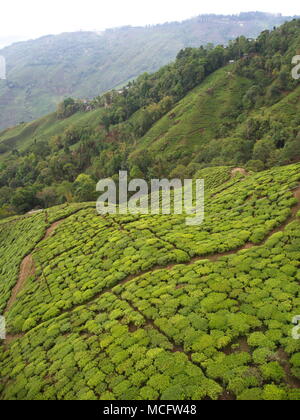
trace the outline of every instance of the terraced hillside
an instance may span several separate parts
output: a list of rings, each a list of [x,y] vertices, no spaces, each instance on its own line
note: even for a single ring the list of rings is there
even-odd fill
[[[160,399],[164,400],[183,399],[300,400],[300,340],[292,339],[293,317],[300,314],[299,288],[300,234],[300,163],[247,176],[241,175],[226,178],[221,170],[207,179],[205,223],[197,227],[185,226],[185,216],[147,215],[100,216],[96,214],[93,204],[66,205],[49,209],[33,215],[10,219],[0,224],[1,243],[0,248],[0,303],[8,323],[8,337],[0,347],[0,399]]]

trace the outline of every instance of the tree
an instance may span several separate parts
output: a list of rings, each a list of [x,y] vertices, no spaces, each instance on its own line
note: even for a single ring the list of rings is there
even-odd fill
[[[57,114],[58,118],[62,118],[61,119],[69,117],[79,110],[80,107],[78,102],[77,102],[72,98],[68,98],[58,105],[57,110]]]
[[[12,206],[13,206],[17,213],[25,213],[33,209],[41,204],[40,200],[36,197],[36,188],[30,187],[26,187],[28,188],[21,188],[16,191],[13,195],[11,202]]]
[[[287,163],[291,162],[298,161],[300,157],[300,133],[299,133],[296,138],[291,140],[287,142],[283,150],[283,157]]]
[[[46,208],[54,206],[56,204],[58,204],[58,195],[56,189],[53,187],[46,187],[41,191],[37,193],[37,199],[41,201],[42,204],[43,202],[43,207]]]
[[[253,153],[253,159],[255,160],[259,160],[265,163],[267,162],[270,157],[272,150],[273,152],[276,148],[273,141],[269,139],[266,139],[262,140],[258,140],[254,146]]]
[[[74,196],[75,200],[81,202],[92,201],[96,200],[96,184],[89,175],[84,174],[80,174],[74,183]]]
[[[247,170],[255,172],[259,172],[264,170],[265,168],[265,167],[264,163],[260,160],[249,160],[246,165]]]
[[[6,186],[0,188],[0,207],[9,202],[10,200],[11,194],[12,196],[13,191],[12,189]]]
[[[243,104],[246,109],[250,109],[255,105],[257,100],[261,93],[259,86],[254,85],[247,91],[243,98]]]
[[[63,181],[62,183],[58,185],[57,189],[57,193],[58,193],[61,199],[61,201],[65,201],[69,202],[69,203],[73,201],[73,193],[72,188],[73,190],[73,184],[67,181]]]
[[[183,180],[186,176],[187,170],[186,166],[180,164],[175,168],[172,170],[169,176],[171,179],[175,179],[175,178]]]
[[[15,214],[13,210],[12,211],[11,207],[7,206],[2,206],[4,207],[0,207],[0,220],[14,215]]]
[[[131,170],[130,173],[130,178],[135,179],[142,179],[144,178],[144,174],[143,173],[137,165],[134,165]]]

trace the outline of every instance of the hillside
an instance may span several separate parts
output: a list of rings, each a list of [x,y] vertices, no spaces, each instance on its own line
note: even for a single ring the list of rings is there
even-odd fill
[[[294,20],[271,32],[265,31],[255,41],[241,37],[226,47],[187,49],[180,51],[174,63],[164,67],[152,75],[144,74],[128,84],[121,92],[112,91],[85,104],[69,99],[60,104],[56,113],[50,114],[36,121],[5,130],[0,135],[0,217],[69,202],[95,200],[95,185],[100,178],[117,177],[119,170],[127,170],[132,178],[142,178],[149,180],[154,177],[182,178],[195,177],[199,171],[207,167],[223,166],[244,167],[250,171],[259,171],[300,161],[300,131],[299,110],[300,84],[292,78],[292,57],[297,54],[300,37],[300,20]]]
[[[88,32],[68,33],[55,36],[48,36],[32,41],[18,43],[0,50],[0,54],[7,59],[7,80],[0,80],[0,130],[24,121],[28,122],[55,110],[56,105],[68,96],[79,98],[92,98],[104,92],[125,84],[130,80],[145,72],[152,72],[173,60],[180,49],[187,47],[198,47],[209,43],[218,44],[225,44],[241,35],[254,39],[262,30],[271,29],[293,18],[262,13],[244,13],[238,16],[221,16],[209,15],[201,16],[185,21],[147,27],[131,27],[119,28],[97,33]]]
[[[296,164],[244,177],[233,177],[226,182],[215,177],[213,170],[206,174],[207,185],[206,218],[203,225],[190,228],[185,225],[184,216],[98,216],[93,203],[61,206],[30,216],[13,219],[0,224],[0,306],[6,317],[8,328],[8,339],[0,345],[0,399],[4,400],[139,399],[287,400],[300,400],[300,341],[291,338],[292,318],[300,313],[299,293],[300,165]]]
[[[61,102],[55,112],[0,132],[0,315],[6,318],[6,338],[2,340],[2,320],[0,316],[0,400],[152,400],[156,401],[181,400],[300,400],[300,352],[299,327],[294,324],[300,313],[300,82],[292,78],[292,57],[299,54],[300,20],[296,19],[270,31],[263,31],[255,40],[241,36],[227,46],[186,48],[178,52],[175,61],[152,74],[142,74],[119,90],[113,90],[85,102],[70,98]],[[196,178],[205,180],[205,217],[203,223],[191,226],[186,223],[186,214],[98,214],[96,210],[96,182],[109,176],[117,182],[119,170],[127,170],[129,179],[141,178],[150,183],[153,178]]]

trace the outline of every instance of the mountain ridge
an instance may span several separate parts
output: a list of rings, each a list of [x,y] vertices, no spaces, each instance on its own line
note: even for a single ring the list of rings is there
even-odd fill
[[[292,59],[297,53],[300,36],[300,20],[294,20],[270,32],[265,30],[255,41],[241,36],[227,47],[189,48],[179,51],[175,62],[164,67],[154,74],[143,74],[121,90],[109,92],[90,101],[78,101],[69,98],[60,104],[57,111],[28,124],[23,124],[0,133],[0,207],[4,215],[13,211],[22,213],[38,207],[47,207],[67,201],[84,201],[95,200],[95,184],[101,179],[111,177],[117,181],[119,170],[127,170],[131,178],[142,178],[148,181],[154,178],[187,178],[194,177],[205,168],[226,166],[242,167],[255,172],[281,165],[291,164],[300,160],[300,125],[299,114],[300,83],[292,77]]]
[[[107,30],[100,34],[92,32],[82,32],[45,36],[39,39],[18,43],[0,50],[0,54],[7,59],[7,81],[0,81],[0,129],[12,126],[23,121],[30,121],[55,110],[57,103],[69,96],[77,98],[92,98],[106,91],[124,84],[144,72],[153,72],[173,60],[180,49],[187,47],[195,47],[209,43],[224,44],[241,35],[255,37],[264,29],[269,29],[293,18],[255,12],[245,13],[238,16],[207,15],[194,18],[181,22],[175,22],[146,27],[125,27]]]

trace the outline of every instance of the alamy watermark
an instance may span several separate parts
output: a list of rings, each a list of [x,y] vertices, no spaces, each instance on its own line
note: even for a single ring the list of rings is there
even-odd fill
[[[292,69],[292,75],[293,79],[298,80],[300,79],[300,55],[295,55],[292,60],[292,64],[296,66]]]
[[[0,340],[5,340],[6,338],[6,324],[5,317],[1,316],[0,317]]]
[[[6,78],[6,61],[5,57],[1,56],[0,57],[0,80],[5,80]]]
[[[97,212],[101,214],[138,214],[155,215],[159,214],[170,215],[174,214],[178,215],[182,214],[192,216],[186,218],[186,224],[192,226],[200,225],[204,220],[204,180],[199,180],[185,179],[183,182],[179,179],[166,180],[152,179],[150,182],[150,190],[147,182],[142,179],[133,179],[128,184],[128,176],[127,171],[120,171],[118,185],[119,189],[117,198],[117,186],[113,179],[108,179],[100,180],[97,185],[97,191],[104,193],[97,199]],[[128,198],[130,193],[134,193]]]
[[[299,340],[300,338],[300,315],[293,317],[292,323],[296,326],[292,329],[292,336],[295,340]]]

